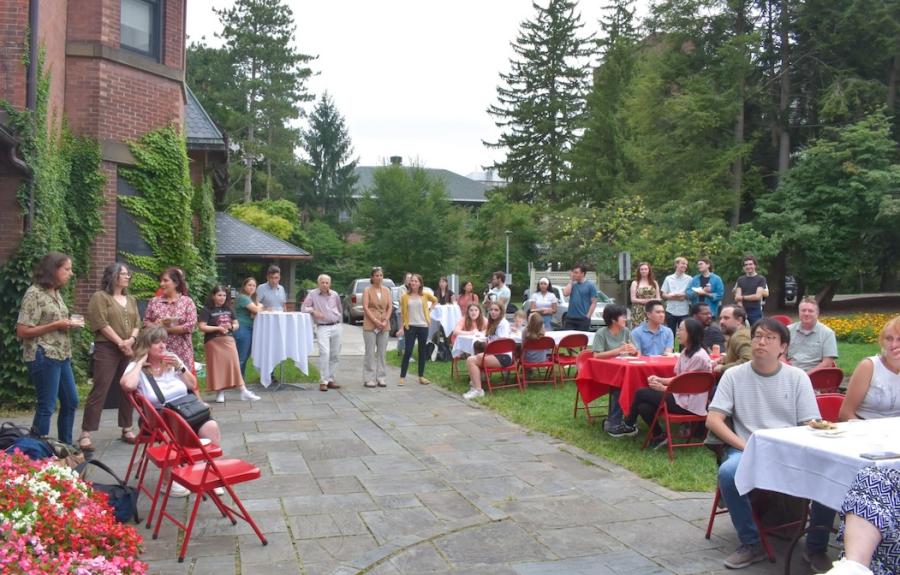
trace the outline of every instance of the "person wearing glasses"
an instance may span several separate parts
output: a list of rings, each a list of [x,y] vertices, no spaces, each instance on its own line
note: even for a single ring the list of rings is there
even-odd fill
[[[707,428],[726,444],[725,454],[718,471],[718,484],[740,541],[738,549],[724,560],[725,567],[737,570],[767,558],[760,544],[760,536],[754,520],[748,496],[740,495],[735,484],[735,475],[749,436],[757,430],[798,426],[821,417],[809,377],[803,370],[781,362],[790,342],[790,333],[784,325],[772,318],[764,318],[755,323],[751,329],[752,357],[750,362],[733,367],[724,373],[708,409]],[[729,426],[726,420],[730,416],[734,426]]]
[[[92,387],[85,404],[81,432],[77,446],[86,453],[96,450],[91,441],[91,432],[98,430],[104,404],[111,385],[120,380],[128,364],[133,359],[133,350],[141,324],[136,300],[126,292],[132,278],[129,270],[124,264],[116,262],[106,266],[101,281],[101,289],[95,292],[89,301],[86,320],[94,334],[93,372]],[[119,398],[118,425],[122,429],[121,440],[132,445],[136,438],[132,429],[133,411],[131,404],[123,398]]]

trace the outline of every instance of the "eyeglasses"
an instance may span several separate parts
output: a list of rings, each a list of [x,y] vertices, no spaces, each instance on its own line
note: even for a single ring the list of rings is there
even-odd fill
[[[755,342],[763,341],[766,343],[772,343],[780,340],[780,336],[769,334],[755,334],[751,339]]]
[[[120,272],[118,273],[119,277],[128,278],[132,277],[132,275],[128,272]]]

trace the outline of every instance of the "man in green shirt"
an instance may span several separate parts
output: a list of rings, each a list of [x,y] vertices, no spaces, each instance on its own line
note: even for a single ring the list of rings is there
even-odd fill
[[[592,348],[594,358],[611,358],[620,355],[637,355],[637,348],[632,344],[630,330],[626,329],[627,312],[625,307],[618,305],[607,305],[603,311],[604,326],[595,333]],[[626,429],[623,424],[623,414],[619,401],[619,389],[611,389],[609,399],[609,414],[604,426],[605,431],[612,437],[635,436],[637,429]]]

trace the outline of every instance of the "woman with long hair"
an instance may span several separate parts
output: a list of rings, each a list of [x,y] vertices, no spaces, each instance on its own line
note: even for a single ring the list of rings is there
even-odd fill
[[[418,343],[418,352],[417,369],[420,384],[426,385],[431,382],[424,377],[427,339],[430,322],[430,307],[438,302],[436,297],[430,293],[424,291],[422,276],[418,274],[411,274],[408,291],[401,295],[400,304],[401,319],[402,323],[398,334],[398,338],[406,332],[405,347],[401,368],[401,376],[398,384],[403,386],[414,344]]]
[[[93,373],[91,390],[85,403],[81,432],[77,446],[86,452],[95,451],[89,434],[98,430],[104,404],[111,385],[119,381],[133,355],[133,347],[140,329],[140,318],[136,301],[127,291],[132,276],[125,264],[115,262],[105,267],[101,281],[101,289],[95,292],[89,301],[86,319],[94,334]],[[135,435],[131,428],[133,421],[133,410],[131,404],[123,398],[119,401],[118,420],[122,441],[131,444],[135,443]]]
[[[651,265],[647,262],[640,262],[637,267],[635,277],[630,287],[630,295],[632,306],[632,325],[637,326],[645,320],[645,304],[653,300],[660,300],[660,292],[658,283],[655,279]]]
[[[474,284],[470,281],[465,281],[460,287],[460,293],[457,298],[457,303],[460,307],[464,315],[467,313],[468,307],[472,304],[479,304],[480,302],[478,294],[474,292]]]
[[[363,290],[363,337],[365,348],[365,355],[363,373],[364,386],[368,388],[381,387],[386,387],[386,355],[387,345],[390,328],[390,318],[393,311],[392,294],[390,289],[383,284],[384,274],[382,267],[377,266],[372,268],[369,285]]]
[[[160,295],[153,298],[149,302],[145,313],[144,322],[145,327],[156,325],[164,327],[169,335],[166,343],[168,350],[176,354],[192,373],[194,369],[194,357],[192,341],[192,336],[197,320],[197,312],[195,304],[188,294],[187,284],[182,271],[177,268],[171,267],[161,273],[159,279]]]
[[[551,321],[554,314],[556,313],[558,305],[558,298],[551,289],[551,284],[549,278],[545,277],[541,277],[538,281],[536,292],[532,293],[529,301],[530,307],[530,311],[537,313],[542,317],[545,331],[550,331],[552,328]]]
[[[230,293],[224,286],[216,285],[212,289],[199,316],[199,329],[204,335],[204,347],[206,358],[206,377],[207,391],[217,391],[215,402],[225,403],[225,390],[236,389],[240,391],[241,401],[255,401],[261,398],[246,388],[240,368],[240,363],[234,336],[234,332],[239,328],[239,321],[235,318],[230,299]]]
[[[71,445],[76,410],[78,405],[78,396],[71,364],[72,351],[69,330],[85,326],[83,318],[71,316],[60,292],[73,276],[71,257],[59,252],[48,252],[34,268],[32,285],[27,288],[21,303],[16,326],[16,336],[22,339],[23,358],[28,370],[30,379],[35,388],[37,403],[31,431],[40,436],[49,436],[51,418],[55,410],[58,398],[60,403],[60,411],[57,421],[58,438],[62,441]]]
[[[446,276],[441,276],[438,283],[438,287],[435,293],[435,296],[438,300],[438,305],[445,305],[453,303],[457,299],[449,286],[449,282]]]
[[[532,312],[529,316],[526,326],[522,334],[522,340],[523,344],[527,341],[535,341],[545,336],[544,321],[542,315],[536,312]],[[546,361],[547,357],[547,350],[528,350],[524,352],[523,360],[530,363],[537,363]]]
[[[246,376],[246,365],[251,353],[253,333],[253,327],[256,314],[262,310],[262,306],[258,304],[256,294],[257,283],[254,277],[247,277],[242,284],[235,303],[235,316],[239,326],[234,335],[238,353],[241,375]]]
[[[689,318],[679,324],[677,335],[681,348],[675,368],[675,375],[692,371],[711,371],[711,360],[702,345],[704,332],[704,327],[699,321]],[[648,388],[638,389],[635,395],[631,412],[622,423],[625,428],[636,431],[635,425],[639,415],[649,426],[652,421],[667,388],[674,378],[663,378],[651,375],[648,379]],[[670,394],[666,396],[667,408],[671,414],[694,415],[707,415],[708,392],[698,394]],[[655,447],[667,444],[667,437],[657,423],[653,431],[651,444]]]
[[[470,380],[470,390],[463,394],[464,399],[472,399],[484,396],[481,380],[481,370],[484,365],[495,367],[507,367],[512,364],[513,359],[511,354],[488,355],[484,353],[478,353],[467,358],[466,362]],[[498,302],[492,302],[488,308],[488,322],[485,332],[487,343],[500,338],[508,338],[511,334],[510,324],[505,317],[505,313]]]

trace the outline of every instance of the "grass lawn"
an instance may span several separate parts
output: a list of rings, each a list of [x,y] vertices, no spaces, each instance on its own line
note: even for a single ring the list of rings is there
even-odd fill
[[[534,385],[523,394],[511,389],[504,389],[477,401],[519,424],[533,430],[543,432],[572,444],[630,470],[640,476],[654,481],[668,488],[679,491],[713,491],[715,487],[715,462],[712,453],[704,448],[688,448],[675,451],[675,463],[670,463],[665,450],[653,451],[640,449],[646,433],[642,422],[639,435],[635,438],[613,439],[603,432],[599,417],[594,417],[592,424],[588,424],[583,412],[573,419],[572,412],[576,391],[573,382],[555,390],[550,385]],[[464,393],[468,388],[468,378],[463,376],[458,382],[450,378],[450,362],[429,362],[426,367],[426,376],[435,383],[456,393]],[[860,359],[877,353],[879,347],[874,344],[839,344],[839,366],[849,375]],[[592,414],[606,414],[606,397],[592,403]],[[392,348],[388,354],[389,363],[399,366],[401,360]],[[415,373],[415,363],[410,365],[410,373]]]

